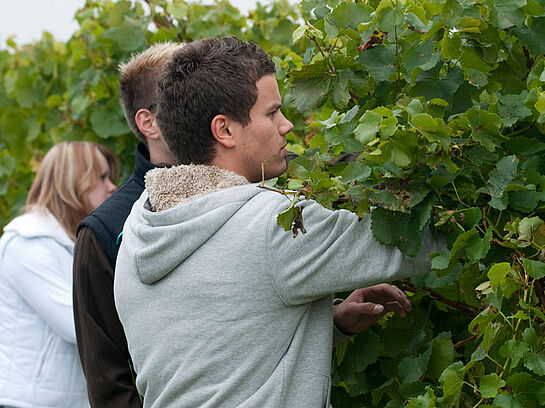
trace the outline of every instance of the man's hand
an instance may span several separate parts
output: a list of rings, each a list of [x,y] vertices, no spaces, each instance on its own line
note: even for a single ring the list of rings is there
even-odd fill
[[[401,317],[405,317],[407,312],[411,311],[411,304],[406,294],[396,286],[387,284],[380,284],[366,288],[358,289],[353,292],[341,303],[334,307],[333,313],[335,326],[342,332],[349,335],[357,333],[369,327],[383,317],[386,313],[394,311],[398,313]]]

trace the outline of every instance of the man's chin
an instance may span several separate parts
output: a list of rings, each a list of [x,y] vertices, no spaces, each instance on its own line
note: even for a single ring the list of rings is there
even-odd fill
[[[265,168],[265,179],[268,180],[273,178],[278,177],[284,173],[286,171],[287,167],[287,163],[285,160],[281,160],[283,161],[274,166],[270,166],[269,169]]]

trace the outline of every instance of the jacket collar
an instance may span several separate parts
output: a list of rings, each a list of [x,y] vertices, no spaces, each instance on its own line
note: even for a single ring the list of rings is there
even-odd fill
[[[148,149],[144,143],[140,142],[136,147],[135,158],[135,163],[133,171],[133,177],[138,184],[144,187],[144,179],[147,172],[156,166],[150,162],[150,155]]]
[[[57,242],[71,251],[74,245],[75,244],[58,221],[48,210],[39,211],[38,209],[34,209],[29,212],[15,218],[4,228],[4,232],[14,232],[26,238],[33,238],[46,237],[54,239]]]

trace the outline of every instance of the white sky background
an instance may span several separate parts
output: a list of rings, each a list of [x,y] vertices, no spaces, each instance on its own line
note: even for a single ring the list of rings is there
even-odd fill
[[[49,31],[57,40],[66,41],[75,32],[78,26],[73,18],[76,10],[85,4],[85,0],[0,0],[0,49],[7,49],[6,42],[9,36],[14,35],[16,44],[23,44],[36,41],[40,38],[42,31]],[[230,0],[231,4],[240,9],[243,13],[255,7],[256,0]],[[259,0],[263,4],[267,4],[268,0]],[[203,3],[214,3],[211,1],[203,1]]]

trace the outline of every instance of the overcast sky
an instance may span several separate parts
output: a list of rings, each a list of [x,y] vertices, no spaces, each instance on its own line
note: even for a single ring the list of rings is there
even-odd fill
[[[42,31],[48,31],[58,40],[66,41],[77,30],[77,24],[73,18],[76,10],[85,4],[85,0],[0,0],[0,49],[5,49],[8,37],[14,34],[16,43],[21,44],[37,41],[41,36]],[[255,6],[256,0],[231,0],[231,3],[244,12]],[[261,0],[261,4],[267,4],[268,0]]]

